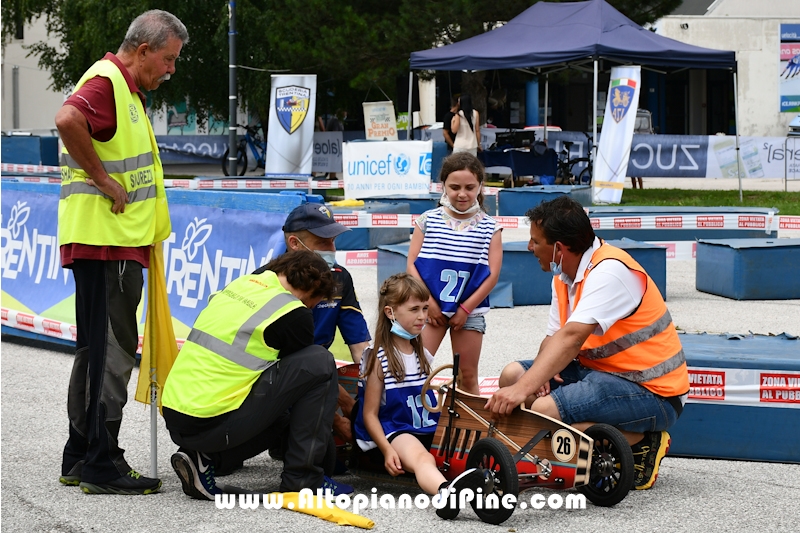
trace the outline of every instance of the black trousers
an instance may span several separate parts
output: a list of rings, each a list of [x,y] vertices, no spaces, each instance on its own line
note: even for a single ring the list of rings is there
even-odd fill
[[[143,284],[142,265],[134,261],[77,260],[71,265],[76,287],[76,319],[77,331],[76,354],[70,379],[67,404],[69,420],[69,438],[63,451],[62,474],[66,474],[81,460],[85,461],[81,476],[82,481],[104,483],[126,475],[131,469],[123,457],[124,450],[119,447],[118,440],[123,408],[127,400],[127,387],[134,364],[138,339],[136,310],[141,298]]]
[[[196,433],[187,427],[185,415],[179,425],[175,423],[174,412],[164,409],[165,422],[174,442],[181,447],[206,453],[217,463],[234,464],[255,456],[272,447],[279,445],[283,434],[288,437],[280,490],[292,492],[307,488],[314,489],[322,486],[324,461],[331,441],[331,429],[338,396],[338,382],[335,362],[329,351],[317,344],[284,357],[261,374],[241,406],[220,419],[220,423],[208,428],[207,419],[197,419],[199,428]]]

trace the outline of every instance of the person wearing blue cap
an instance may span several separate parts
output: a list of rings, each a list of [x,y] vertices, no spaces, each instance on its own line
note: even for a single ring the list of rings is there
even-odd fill
[[[324,204],[308,202],[296,207],[286,218],[283,229],[287,250],[306,250],[313,251],[320,255],[330,267],[337,286],[337,292],[332,300],[322,301],[313,308],[315,343],[329,349],[335,340],[337,326],[349,350],[354,362],[359,363],[363,352],[369,345],[371,338],[367,324],[356,295],[351,274],[342,266],[336,263],[335,254],[336,250],[335,241],[336,237],[351,229],[335,221],[332,213]],[[353,438],[349,420],[337,414],[333,426],[334,432],[349,442]],[[353,400],[340,386],[339,404],[346,417],[352,408]]]

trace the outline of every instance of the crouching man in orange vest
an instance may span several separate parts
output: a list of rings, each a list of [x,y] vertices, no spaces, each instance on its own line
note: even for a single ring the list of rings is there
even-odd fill
[[[552,296],[547,334],[535,359],[512,362],[504,368],[499,381],[500,388],[485,405],[496,415],[505,415],[524,402],[534,410],[583,430],[596,423],[607,423],[618,428],[632,446],[636,468],[634,481],[636,489],[649,489],[656,479],[660,462],[668,450],[670,438],[667,432],[681,414],[689,388],[688,372],[682,347],[670,314],[656,285],[642,267],[624,251],[605,243],[595,236],[589,219],[582,206],[565,195],[527,211],[531,237],[528,248],[538,259],[542,269],[553,273]]]

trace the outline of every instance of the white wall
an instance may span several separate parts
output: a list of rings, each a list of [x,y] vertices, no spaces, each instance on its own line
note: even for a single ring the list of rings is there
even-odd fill
[[[706,15],[711,16],[756,17],[772,17],[781,16],[786,17],[791,16],[796,17],[800,17],[800,1],[796,0],[718,0],[710,5]]]
[[[739,134],[747,136],[785,136],[788,131],[788,124],[797,115],[790,113],[779,113],[779,29],[781,23],[800,24],[800,0],[772,0],[768,2],[751,0],[728,0],[715,8],[714,15],[729,4],[728,8],[732,13],[735,6],[745,8],[751,4],[761,6],[761,16],[745,18],[729,16],[667,16],[656,22],[657,33],[690,44],[711,48],[736,51],[738,64],[739,102]],[[785,5],[787,13],[799,12],[794,16],[784,16],[775,8]],[[766,14],[765,4],[776,18],[762,16]]]
[[[3,52],[2,65],[2,130],[7,131],[13,129],[13,66],[19,66],[19,129],[32,130],[36,133],[44,134],[55,127],[54,116],[63,103],[65,95],[47,88],[52,82],[49,72],[39,69],[36,56],[26,57],[28,50],[23,49],[22,45],[29,45],[46,39],[50,45],[57,45],[56,39],[47,39],[46,29],[43,20],[37,20],[24,28],[24,40],[15,39],[5,45]]]

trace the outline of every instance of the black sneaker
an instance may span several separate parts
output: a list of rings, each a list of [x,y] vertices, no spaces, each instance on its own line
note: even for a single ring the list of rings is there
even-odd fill
[[[465,489],[471,489],[474,495],[479,488],[483,489],[486,484],[486,480],[482,471],[474,468],[465,471],[450,482],[446,482],[441,485],[439,489],[439,495],[443,498],[447,498],[447,504],[440,509],[436,509],[436,514],[441,518],[447,520],[451,520],[456,518],[460,511],[458,503],[460,492]],[[455,505],[453,505],[449,495],[455,493]]]
[[[671,441],[670,435],[665,431],[659,432],[645,432],[643,440],[631,447],[634,458],[634,486],[636,490],[645,490],[651,488],[657,479],[660,463],[663,458],[668,452]]]
[[[82,491],[87,494],[105,494],[128,495],[144,495],[158,492],[162,484],[161,480],[156,478],[150,478],[143,476],[134,470],[130,470],[128,474],[110,482],[102,483],[94,483],[83,481],[80,482],[79,486]]]
[[[243,468],[243,461],[239,461],[234,464],[224,464],[220,466],[214,466],[214,477],[222,477],[230,475]]]
[[[216,485],[214,475],[214,464],[206,455],[199,452],[180,448],[171,458],[171,463],[182,484],[183,493],[195,499],[215,501],[215,494],[224,494]]]
[[[85,460],[80,460],[66,473],[61,475],[59,478],[60,483],[69,486],[76,486],[80,485],[81,481],[82,470]]]

